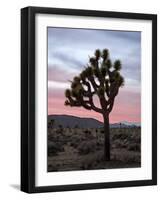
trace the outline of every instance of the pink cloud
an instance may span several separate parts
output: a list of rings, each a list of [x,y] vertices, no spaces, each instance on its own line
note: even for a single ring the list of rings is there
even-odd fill
[[[113,123],[123,121],[136,122],[140,122],[141,120],[141,100],[140,93],[136,93],[122,90],[116,98],[113,110],[110,115],[110,122]],[[53,93],[51,92],[49,93],[48,104],[48,114],[61,114],[72,115],[81,117],[85,117],[94,118],[100,121],[102,121],[102,115],[93,111],[86,110],[83,108],[72,107],[64,106],[65,97],[64,96],[64,91],[54,91]]]

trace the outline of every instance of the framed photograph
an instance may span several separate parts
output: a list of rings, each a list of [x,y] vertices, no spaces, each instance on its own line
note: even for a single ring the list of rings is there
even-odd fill
[[[34,7],[21,8],[21,190],[28,193],[91,189],[125,187],[153,185],[157,185],[157,16],[153,14],[144,14],[100,11]]]

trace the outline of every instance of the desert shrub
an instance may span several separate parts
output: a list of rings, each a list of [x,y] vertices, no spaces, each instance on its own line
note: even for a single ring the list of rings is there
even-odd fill
[[[127,140],[122,140],[116,139],[118,140],[115,140],[112,146],[114,148],[126,148],[127,146]]]
[[[64,148],[62,144],[58,142],[54,142],[48,141],[48,156],[52,156],[57,155],[58,152],[60,152],[64,151]]]
[[[78,127],[80,126],[76,124],[74,127],[76,129],[80,128]]]
[[[63,134],[64,130],[63,126],[62,125],[58,125],[58,128],[56,130],[56,134]]]
[[[104,140],[99,139],[96,141],[96,145],[98,146],[96,146],[97,150],[103,148],[104,144]]]
[[[132,135],[129,139],[130,142],[133,143],[131,142],[135,143],[139,143],[140,145],[141,141],[141,136],[139,135]]]
[[[127,139],[129,136],[129,135],[122,132],[120,132],[118,133],[113,135],[112,138],[114,140],[120,139],[121,140]]]
[[[136,143],[132,144],[129,144],[128,146],[128,150],[131,151],[140,151],[140,144]]]
[[[70,145],[75,148],[77,148],[81,141],[81,137],[77,135],[73,135],[71,138],[71,140]]]
[[[58,167],[54,166],[50,164],[48,166],[48,172],[57,171],[58,171]]]
[[[85,158],[81,164],[81,169],[84,169],[85,170],[97,168],[98,164],[103,161],[104,161],[104,157],[102,153],[99,152],[94,154],[91,155],[91,154],[85,157]]]
[[[91,131],[87,129],[85,129],[84,132],[86,134],[91,134]]]
[[[94,140],[94,136],[92,134],[91,130],[85,129],[87,130],[84,130],[85,135],[86,139],[92,140],[93,138]]]
[[[131,152],[124,150],[123,151],[119,151],[113,152],[111,156],[112,156],[114,161],[115,160],[121,161],[125,163],[132,163],[137,162],[138,164],[141,160],[141,156],[140,153],[136,152]]]
[[[81,164],[80,168],[84,170],[92,169],[96,163],[95,161],[92,161],[88,159],[87,159]]]
[[[83,141],[78,147],[78,153],[82,155],[88,154],[95,151],[96,149],[96,142],[94,141]]]
[[[140,144],[141,143],[141,139],[140,134],[139,136],[135,138],[135,142]]]
[[[141,136],[140,133],[135,131],[136,130],[132,128],[128,129],[130,128],[126,129],[121,129],[124,131],[122,132],[118,131],[120,130],[115,130],[115,133],[114,131],[112,135],[111,133],[112,147],[115,148],[127,148],[127,150],[134,151],[140,151]]]
[[[124,162],[129,163],[135,162],[138,163],[141,161],[141,156],[139,155],[134,154],[130,154],[124,158]]]
[[[86,129],[87,130],[84,130],[85,135],[87,136],[91,136],[91,134],[92,134],[90,130]]]
[[[102,128],[100,131],[101,134],[104,134],[104,130]]]
[[[48,140],[53,140],[53,135],[48,133]]]
[[[67,145],[67,143],[69,139],[67,136],[58,134],[54,133],[56,134],[52,134],[51,136],[48,136],[48,141],[51,142],[58,144],[62,146],[64,146],[66,143]]]
[[[100,153],[101,152],[98,153],[97,153],[94,155],[96,163],[100,163],[100,162],[104,161],[104,154],[103,156],[102,152]]]

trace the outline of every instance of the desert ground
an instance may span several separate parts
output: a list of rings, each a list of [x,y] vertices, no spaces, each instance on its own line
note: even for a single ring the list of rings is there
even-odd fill
[[[93,128],[85,129],[77,127],[73,128],[68,127],[64,129],[61,125],[56,128],[52,128],[48,129],[48,151],[47,168],[48,172],[59,171],[82,170],[103,169],[126,168],[132,168],[141,167],[141,127],[119,128],[110,128],[111,152],[111,161],[104,161],[104,132],[102,128]]]

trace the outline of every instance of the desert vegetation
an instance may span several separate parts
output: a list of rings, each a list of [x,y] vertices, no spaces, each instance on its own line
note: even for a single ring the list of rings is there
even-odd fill
[[[140,167],[141,163],[141,127],[119,128],[110,128],[111,154],[111,158],[109,162],[104,159],[104,128],[81,128],[77,127],[73,128],[68,127],[64,128],[61,125],[55,128],[53,127],[48,128],[48,172],[57,171],[80,170],[115,168],[125,168]]]

